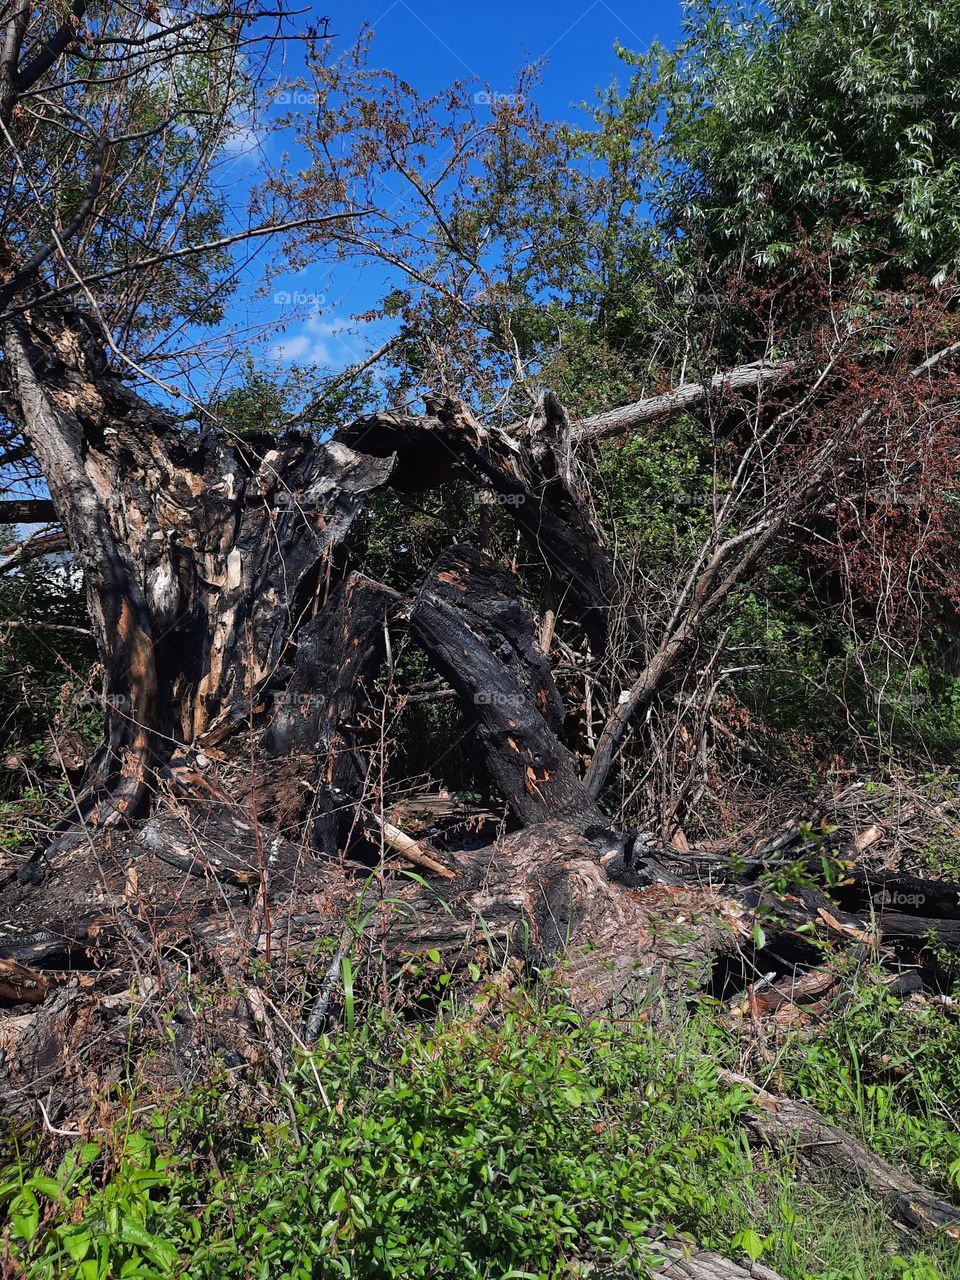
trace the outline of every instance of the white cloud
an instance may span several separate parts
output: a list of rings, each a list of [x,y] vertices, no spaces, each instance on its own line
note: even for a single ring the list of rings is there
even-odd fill
[[[303,365],[315,365],[334,370],[345,368],[363,356],[356,341],[365,326],[363,322],[354,321],[344,317],[325,319],[317,312],[313,312],[305,320],[298,331],[287,336],[271,348],[271,356],[281,361]]]
[[[246,156],[261,149],[262,139],[256,123],[250,114],[239,115],[235,113],[229,121],[221,143],[223,151],[229,156],[238,157]]]

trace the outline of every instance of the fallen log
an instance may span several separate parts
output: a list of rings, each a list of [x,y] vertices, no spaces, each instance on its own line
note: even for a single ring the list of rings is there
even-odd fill
[[[881,942],[924,942],[934,938],[948,946],[960,947],[960,918],[910,915],[880,907],[853,912],[845,910],[834,901],[837,891],[835,886],[830,886],[828,893],[813,887],[799,887],[788,895],[765,894],[753,885],[741,890],[744,901],[774,912],[788,925],[801,926],[812,922],[833,935],[875,945]]]
[[[658,1245],[657,1251],[660,1255],[648,1269],[649,1280],[783,1280],[780,1275],[759,1262],[746,1260],[742,1263],[736,1263],[710,1250],[703,1250],[680,1241],[669,1241]]]
[[[947,920],[940,917],[927,917],[907,915],[898,912],[884,911],[877,918],[883,939],[893,942],[925,942],[933,939],[952,947],[960,947],[960,920]]]
[[[755,1107],[743,1117],[749,1133],[756,1142],[772,1146],[796,1148],[812,1162],[830,1166],[855,1179],[885,1201],[896,1221],[915,1230],[926,1232],[943,1231],[952,1238],[960,1239],[960,1209],[937,1196],[870,1150],[866,1145],[823,1117],[809,1105],[772,1094],[740,1074],[724,1070],[719,1073],[720,1083],[730,1087],[741,1087],[751,1095]]]
[[[830,887],[831,896],[845,909],[853,911],[874,911],[884,922],[891,913],[898,917],[905,915],[938,919],[960,923],[960,886],[948,880],[931,880],[907,874],[865,871],[850,869],[842,877],[838,883]]]

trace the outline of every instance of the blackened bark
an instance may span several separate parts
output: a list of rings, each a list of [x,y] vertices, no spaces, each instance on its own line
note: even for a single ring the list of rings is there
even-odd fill
[[[277,791],[277,821],[284,827],[295,821],[308,799],[314,825],[308,841],[315,848],[332,855],[342,848],[355,822],[355,806],[363,794],[367,770],[364,749],[370,746],[371,732],[358,723],[371,699],[369,684],[384,659],[387,630],[402,600],[392,589],[356,573],[335,586],[327,607],[298,632],[292,674],[279,693],[262,743],[267,754],[284,762],[278,773],[285,783]]]
[[[930,880],[902,873],[886,872],[864,872],[851,870],[844,873],[840,882],[831,888],[831,895],[846,911],[875,912],[884,920],[892,913],[909,916],[932,918],[956,922],[960,934],[960,885],[948,880]]]
[[[571,430],[565,412],[553,396],[546,395],[538,415],[514,435],[481,425],[463,402],[451,399],[430,403],[431,412],[422,417],[393,413],[373,415],[339,431],[337,438],[354,447],[376,455],[397,455],[397,466],[391,483],[407,489],[435,488],[453,474],[461,473],[477,485],[491,489],[573,604],[572,615],[584,628],[594,652],[604,652],[611,610],[617,602],[617,587],[611,561],[577,478],[571,448]]]
[[[581,784],[575,758],[556,736],[563,724],[563,707],[545,656],[537,644],[533,619],[517,600],[511,575],[484,553],[463,544],[450,548],[435,564],[416,598],[411,615],[412,631],[459,695],[464,714],[477,728],[489,771],[500,793],[524,824],[563,814],[584,824],[601,820],[601,815]]]

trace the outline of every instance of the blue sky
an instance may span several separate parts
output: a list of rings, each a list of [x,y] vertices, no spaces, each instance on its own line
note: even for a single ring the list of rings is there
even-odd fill
[[[373,63],[389,68],[425,94],[440,90],[456,79],[476,80],[477,88],[509,93],[519,67],[544,58],[543,80],[537,91],[540,113],[549,119],[582,119],[578,105],[627,71],[614,53],[617,42],[633,50],[645,50],[655,39],[672,45],[679,36],[681,9],[679,0],[657,0],[642,4],[603,0],[559,0],[556,4],[508,2],[460,5],[444,0],[380,0],[361,11],[348,4],[314,10],[328,14],[338,49],[350,46],[365,20],[374,31]],[[252,298],[252,288],[235,299],[229,319],[238,325],[269,325],[266,352],[283,363],[316,364],[334,370],[345,368],[379,346],[391,332],[386,325],[357,325],[350,317],[371,307],[383,293],[384,276],[374,267],[359,273],[351,267],[322,265],[275,281],[266,300]],[[237,189],[256,177],[256,148],[244,149],[241,141],[236,159]],[[290,75],[297,72],[295,51],[291,51]],[[281,145],[265,141],[269,149]]]
[[[681,0],[626,4],[621,0],[561,0],[554,4],[501,1],[460,6],[447,0],[376,0],[361,10],[347,3],[305,9],[298,21],[301,30],[328,14],[335,37],[333,52],[352,46],[364,23],[374,30],[372,64],[388,68],[426,95],[442,90],[456,80],[476,81],[477,90],[510,93],[520,67],[543,60],[542,80],[536,91],[541,116],[557,120],[585,120],[578,107],[617,76],[625,81],[627,70],[615,54],[616,43],[640,52],[657,40],[671,46],[680,36]],[[227,309],[228,332],[212,345],[231,352],[227,383],[242,381],[248,350],[260,365],[271,357],[281,365],[317,366],[336,373],[365,358],[393,334],[390,322],[360,325],[352,317],[373,307],[385,293],[386,269],[320,263],[297,275],[287,274],[275,280],[263,296],[262,270],[270,256],[268,242],[261,240]],[[263,175],[263,151],[273,164],[290,139],[273,137],[268,130],[246,132],[241,121],[220,176],[225,201],[233,206],[228,222],[235,230],[245,225],[249,192]],[[223,375],[222,357],[212,354],[209,362],[201,354],[183,390],[204,399]],[[302,69],[298,44],[288,44],[288,65],[277,69],[280,76],[296,77]],[[210,330],[192,331],[188,323],[181,338],[203,344],[211,339]],[[27,492],[17,484],[10,496]]]

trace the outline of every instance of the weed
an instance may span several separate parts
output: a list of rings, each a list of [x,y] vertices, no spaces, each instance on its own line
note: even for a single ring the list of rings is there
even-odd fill
[[[750,1152],[739,1121],[749,1098],[718,1083],[718,1063],[735,1059],[738,1044],[706,1003],[687,1020],[655,1029],[645,1022],[584,1021],[560,999],[516,995],[497,1021],[481,1024],[450,1012],[429,1027],[400,1025],[373,1011],[297,1058],[274,1093],[272,1113],[241,1111],[234,1093],[213,1084],[107,1144],[78,1144],[48,1173],[24,1153],[0,1174],[0,1204],[7,1210],[6,1251],[32,1280],[100,1280],[110,1276],[272,1277],[534,1277],[550,1280],[594,1268],[596,1274],[646,1275],[658,1238],[683,1234],[730,1256],[759,1258],[792,1280],[934,1280],[960,1274],[938,1246],[907,1256],[880,1208],[856,1189],[809,1182],[799,1164]],[[781,1049],[776,1068],[798,1093],[857,1128],[883,1154],[917,1167],[938,1187],[956,1181],[960,1142],[948,1119],[960,1091],[954,1030],[944,1019],[928,1018],[923,1051],[911,1047],[909,1015],[865,987],[842,1020],[815,1043],[791,1043]],[[891,1086],[877,1076],[890,1054],[910,1071]]]

